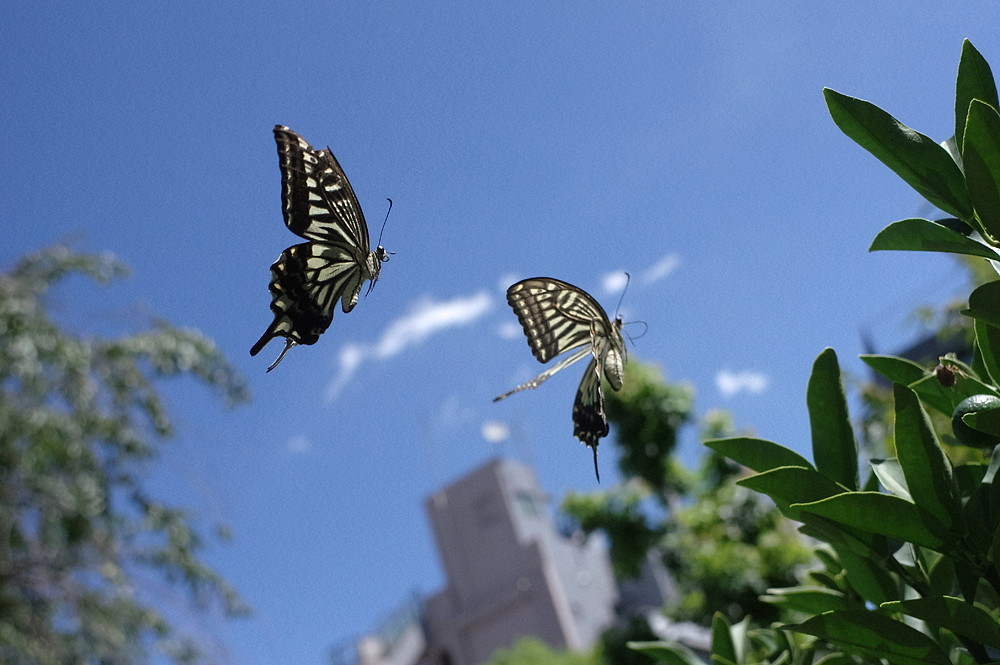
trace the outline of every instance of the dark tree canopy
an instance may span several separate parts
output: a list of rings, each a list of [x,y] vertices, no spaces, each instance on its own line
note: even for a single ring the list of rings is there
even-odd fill
[[[141,585],[153,575],[187,591],[198,604],[216,602],[229,616],[246,611],[236,592],[197,558],[203,543],[183,511],[163,504],[144,490],[142,470],[173,430],[156,384],[165,377],[190,375],[217,392],[228,406],[248,400],[247,386],[210,339],[195,331],[157,322],[148,330],[111,339],[78,337],[59,326],[48,313],[45,298],[52,287],[74,274],[104,284],[124,274],[124,267],[109,255],[82,254],[57,246],[23,258],[8,272],[0,273],[0,663],[88,663],[112,664],[146,662],[154,652],[180,663],[198,659],[195,642],[174,630],[161,610],[142,600]]]

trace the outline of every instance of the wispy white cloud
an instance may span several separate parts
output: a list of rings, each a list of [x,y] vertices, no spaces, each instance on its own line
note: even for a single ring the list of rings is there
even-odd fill
[[[715,380],[716,386],[723,397],[727,398],[742,392],[753,394],[759,394],[766,390],[769,384],[769,379],[767,375],[761,372],[745,370],[737,372],[733,372],[727,369],[722,369],[716,375]]]
[[[498,290],[502,293],[506,293],[507,289],[522,278],[514,273],[506,273],[500,277],[497,283]]]
[[[669,253],[662,258],[656,263],[644,271],[641,275],[641,283],[644,285],[649,285],[665,278],[675,271],[679,266],[681,262],[680,256],[675,253]]]
[[[293,454],[301,454],[309,451],[312,447],[312,442],[308,437],[301,435],[296,435],[289,438],[286,443],[286,449]]]
[[[627,284],[628,278],[623,270],[606,273],[601,277],[602,288],[606,294],[616,294],[621,292]]]
[[[333,402],[364,362],[371,359],[387,360],[407,349],[421,344],[434,334],[453,327],[470,324],[485,315],[493,307],[494,299],[484,290],[471,295],[442,301],[425,298],[414,303],[406,314],[391,322],[377,342],[372,345],[348,343],[341,348],[338,363],[338,371],[326,390],[327,402]]]
[[[517,321],[507,321],[497,326],[496,331],[497,335],[504,339],[511,340],[519,338],[522,336],[522,329],[520,325]]]
[[[484,439],[491,443],[498,443],[507,439],[510,435],[510,429],[506,422],[491,420],[487,420],[482,423],[481,428],[481,434]]]

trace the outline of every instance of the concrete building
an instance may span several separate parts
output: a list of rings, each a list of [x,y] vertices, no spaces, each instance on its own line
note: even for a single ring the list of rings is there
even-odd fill
[[[385,617],[371,634],[331,649],[331,665],[479,665],[490,659],[495,650],[512,646],[522,637],[535,636],[555,648],[584,650],[594,646],[602,632],[622,617],[660,607],[673,589],[668,576],[656,556],[651,554],[642,578],[618,584],[614,578],[605,540],[597,534],[586,539],[560,533],[553,522],[545,497],[532,470],[521,463],[496,458],[426,498],[425,504],[447,581],[446,588],[424,599],[412,598]]]
[[[427,599],[423,607],[427,646],[421,665],[477,665],[488,660],[496,649],[510,646],[523,636],[535,636],[556,648],[585,649],[591,647],[604,629],[613,624],[618,594],[605,544],[601,538],[571,539],[557,532],[532,469],[511,461],[495,459],[429,497],[425,503],[448,582],[445,589]]]

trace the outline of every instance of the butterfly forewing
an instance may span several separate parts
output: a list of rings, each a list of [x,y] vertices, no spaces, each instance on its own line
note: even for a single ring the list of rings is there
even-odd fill
[[[282,176],[282,207],[286,226],[293,232],[307,239],[323,242],[342,242],[358,248],[362,255],[368,255],[370,244],[367,227],[360,205],[346,176],[329,148],[317,151],[303,138],[287,127],[276,126],[274,130]]]
[[[598,327],[606,330],[610,328],[606,314],[591,296],[579,288],[553,278],[530,278],[517,283],[508,289],[507,299],[522,326],[533,354],[539,361],[544,363],[570,349],[591,342],[593,327],[596,321]]]
[[[282,209],[286,226],[293,232],[310,241],[287,248],[271,267],[271,308],[275,319],[251,349],[251,355],[255,355],[275,336],[286,337],[286,347],[269,369],[273,368],[293,344],[314,344],[332,321],[337,300],[345,313],[351,311],[357,303],[362,284],[366,280],[377,281],[381,263],[388,258],[384,250],[371,251],[367,226],[361,208],[346,176],[330,150],[316,150],[298,134],[283,125],[274,127],[282,179]]]

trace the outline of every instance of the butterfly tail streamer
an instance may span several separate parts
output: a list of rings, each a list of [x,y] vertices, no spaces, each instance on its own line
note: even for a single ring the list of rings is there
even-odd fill
[[[591,349],[589,346],[574,353],[536,376],[527,382],[521,384],[509,391],[494,398],[494,402],[499,401],[515,393],[526,390],[535,389],[556,373],[592,353]]]
[[[281,361],[289,349],[297,343],[290,339],[286,339],[286,342],[284,347],[278,356],[266,370],[266,374],[267,373],[274,369]]]
[[[600,483],[600,479],[598,461],[598,454],[597,445],[592,445],[594,446],[590,446],[593,452],[593,456],[594,466],[596,478],[598,483]]]

